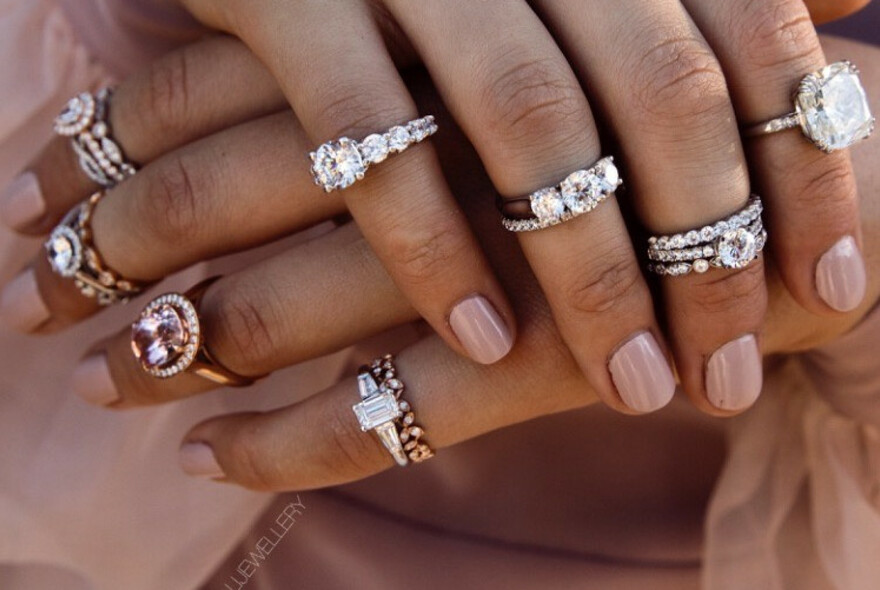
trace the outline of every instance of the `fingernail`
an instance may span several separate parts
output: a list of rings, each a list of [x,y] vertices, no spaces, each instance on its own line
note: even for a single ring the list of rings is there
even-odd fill
[[[708,399],[716,408],[731,411],[741,411],[752,405],[757,399],[762,389],[763,375],[762,360],[756,338],[752,335],[747,335],[730,342],[721,347],[710,357],[707,368],[706,383]]]
[[[675,391],[675,380],[668,362],[652,334],[643,332],[623,344],[613,355],[609,363],[609,367],[615,387],[624,403],[633,410],[644,413],[656,411],[669,403]]]
[[[820,258],[816,271],[816,284],[819,295],[830,307],[838,311],[845,312],[855,309],[862,301],[866,293],[866,272],[864,262],[855,239],[849,235],[840,240]]]
[[[226,476],[218,463],[211,447],[204,443],[198,442],[184,443],[179,450],[179,463],[184,472],[191,476],[209,479],[220,478]]]
[[[13,229],[17,229],[28,225],[39,219],[46,212],[46,204],[36,175],[30,172],[25,172],[12,181],[5,189],[0,197],[0,214],[4,225]]]
[[[32,332],[49,319],[52,315],[40,296],[35,274],[33,270],[28,270],[21,273],[7,285],[0,296],[0,322],[13,329],[20,332]]]
[[[510,332],[503,320],[488,300],[481,296],[477,295],[468,298],[457,304],[450,315],[449,321],[453,331],[472,359],[483,364],[493,364],[508,354],[514,343]]]
[[[72,376],[72,386],[75,392],[87,402],[98,405],[105,406],[117,401],[121,398],[112,379],[105,354],[96,354],[88,357],[79,363]]]

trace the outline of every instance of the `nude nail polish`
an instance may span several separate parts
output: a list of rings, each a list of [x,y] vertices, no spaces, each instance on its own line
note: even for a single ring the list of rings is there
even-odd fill
[[[857,244],[854,238],[849,235],[840,240],[821,257],[817,266],[815,277],[817,290],[821,298],[832,308],[838,311],[845,312],[855,310],[865,297],[867,284],[865,265]]]
[[[758,398],[762,389],[763,377],[762,359],[755,336],[750,334],[727,343],[712,354],[707,365],[706,378],[706,388],[709,401],[718,409],[732,411],[741,411],[751,406]]]
[[[72,376],[72,387],[77,394],[87,402],[97,405],[105,406],[118,401],[120,397],[112,378],[105,354],[96,354],[88,357],[82,361],[75,370]]]
[[[638,412],[646,413],[655,411],[670,403],[675,391],[675,380],[668,362],[652,334],[644,332],[634,337],[618,348],[609,361],[609,369],[615,386],[623,402],[630,408]]]
[[[457,304],[450,315],[449,322],[453,331],[471,358],[482,364],[493,364],[506,356],[513,346],[513,339],[510,331],[501,317],[487,299],[479,295],[475,295],[464,300]]]
[[[25,172],[12,181],[5,189],[0,197],[0,216],[4,225],[13,229],[21,228],[38,220],[46,212],[46,204],[36,175],[30,172]]]
[[[208,479],[223,478],[225,474],[217,461],[212,449],[208,444],[200,442],[190,442],[182,445],[179,450],[179,463],[184,472],[191,476]]]
[[[5,288],[0,295],[0,322],[17,331],[26,333],[32,332],[50,319],[51,315],[40,294],[35,275],[33,270],[26,270],[13,279]]]

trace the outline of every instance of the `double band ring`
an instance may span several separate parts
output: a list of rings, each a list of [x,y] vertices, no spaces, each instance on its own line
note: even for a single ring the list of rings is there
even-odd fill
[[[618,170],[611,157],[605,157],[588,169],[578,170],[572,173],[556,186],[539,189],[528,196],[515,199],[501,199],[498,204],[503,216],[502,223],[505,229],[514,232],[532,231],[547,228],[575,218],[591,211],[615,192],[622,184]]]
[[[58,135],[71,138],[71,144],[78,157],[80,167],[90,179],[105,188],[110,188],[136,173],[138,167],[126,158],[120,145],[112,136],[109,120],[109,104],[113,89],[105,88],[95,94],[83,93],[71,99],[55,120],[54,129]]]
[[[648,241],[647,254],[650,262],[647,269],[659,275],[680,276],[693,272],[705,274],[710,268],[741,269],[749,265],[765,247],[767,237],[762,218],[763,207],[760,197],[753,195],[744,208],[730,216],[711,225],[674,235],[652,236]]]
[[[334,190],[344,189],[362,179],[370,166],[384,161],[390,154],[399,153],[433,135],[438,129],[433,116],[427,116],[390,128],[387,132],[372,134],[360,142],[344,137],[323,144],[309,154],[312,163],[311,171],[315,184],[321,187],[328,193]]]
[[[834,63],[804,77],[800,83],[794,97],[794,112],[758,125],[747,128],[743,132],[746,137],[754,137],[799,127],[807,139],[820,149],[827,152],[844,149],[870,136],[874,128],[874,118],[871,113],[866,94],[859,77],[859,72],[855,65],[847,61]]]
[[[98,191],[85,201],[72,209],[53,230],[44,245],[48,260],[53,271],[60,276],[73,279],[76,286],[84,296],[95,299],[102,306],[125,302],[142,292],[147,285],[142,282],[126,279],[107,265],[94,245],[91,228],[91,220],[96,205],[105,195],[105,191]]]
[[[144,371],[156,378],[166,379],[187,371],[224,386],[248,386],[258,379],[236,374],[219,364],[210,353],[205,345],[199,317],[198,307],[205,292],[219,277],[213,277],[203,281],[184,294],[170,293],[159,296],[146,305],[139,317],[132,325],[131,347],[134,354]]]
[[[352,406],[361,428],[364,433],[372,429],[399,466],[406,466],[410,461],[418,463],[426,460],[434,455],[433,449],[423,440],[424,429],[415,423],[415,415],[411,406],[403,397],[405,386],[398,376],[393,356],[387,355],[361,368],[358,375],[358,389],[362,401]]]

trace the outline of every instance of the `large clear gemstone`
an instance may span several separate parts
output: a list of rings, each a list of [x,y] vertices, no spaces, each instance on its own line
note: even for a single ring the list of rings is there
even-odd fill
[[[135,355],[148,367],[159,369],[168,367],[178,360],[184,349],[188,336],[183,317],[177,309],[170,305],[163,305],[138,319],[133,328],[132,344]]]
[[[353,408],[361,427],[364,431],[371,430],[384,423],[392,421],[398,418],[401,414],[396,397],[391,392],[373,396],[353,406]]]
[[[849,63],[839,62],[825,67],[812,78],[812,83],[806,83],[798,95],[797,102],[798,109],[804,117],[804,130],[808,137],[825,149],[830,150],[844,149],[869,136],[873,126],[873,119],[864,89],[857,73]]]
[[[50,264],[55,272],[65,277],[73,277],[79,269],[81,248],[78,236],[69,227],[61,225],[54,230],[47,241],[45,247]]]
[[[366,167],[355,141],[342,137],[340,140],[322,145],[315,153],[312,168],[312,173],[316,181],[326,189],[332,190],[337,189],[343,189],[351,185],[364,175]]]
[[[553,221],[558,219],[564,214],[565,206],[562,196],[558,190],[554,188],[546,188],[535,192],[530,197],[530,203],[533,214],[541,221]]]
[[[743,228],[735,230],[728,230],[720,237],[716,246],[717,257],[722,267],[734,269],[743,267],[755,258],[757,251],[756,238],[752,233]]]
[[[389,147],[386,138],[380,134],[372,134],[365,138],[360,144],[360,150],[364,160],[372,164],[381,162],[385,160],[389,154]]]

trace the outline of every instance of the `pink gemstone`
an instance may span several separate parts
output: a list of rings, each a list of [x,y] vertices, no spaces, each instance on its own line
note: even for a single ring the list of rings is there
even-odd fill
[[[180,314],[173,306],[163,305],[143,317],[133,326],[132,344],[136,356],[150,368],[164,368],[174,363],[180,355],[186,343],[188,336],[183,319]]]

